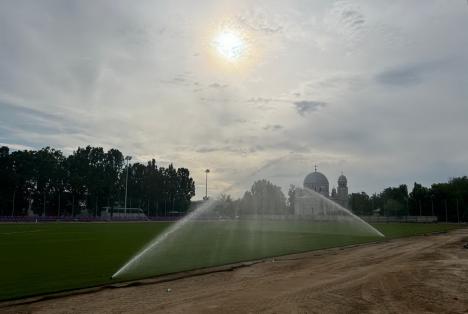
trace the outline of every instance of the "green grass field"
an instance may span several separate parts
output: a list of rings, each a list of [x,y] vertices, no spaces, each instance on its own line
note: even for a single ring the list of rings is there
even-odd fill
[[[168,227],[170,223],[152,222],[154,223],[61,223],[39,224],[0,224],[0,300],[5,300],[70,289],[87,287],[115,282],[110,279],[113,273],[149,241]],[[375,237],[346,235],[341,232],[325,234],[310,231],[312,226],[308,224],[295,225],[294,229],[278,227],[278,223],[268,224],[268,228],[252,229],[230,225],[199,223],[196,227],[197,233],[188,227],[185,236],[182,232],[178,240],[168,241],[166,246],[141,264],[137,270],[121,278],[128,279],[223,264],[232,262],[318,249],[379,240]],[[454,229],[458,225],[432,224],[380,224],[374,226],[389,238],[393,238]]]

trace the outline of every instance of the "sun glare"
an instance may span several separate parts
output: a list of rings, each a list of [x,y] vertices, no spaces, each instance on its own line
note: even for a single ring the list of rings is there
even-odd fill
[[[220,56],[226,60],[230,62],[236,62],[245,55],[247,47],[245,40],[241,34],[241,33],[231,29],[224,29],[219,32],[215,37],[212,44]]]

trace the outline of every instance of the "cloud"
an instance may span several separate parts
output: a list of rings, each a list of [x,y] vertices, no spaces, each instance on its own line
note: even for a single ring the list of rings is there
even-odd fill
[[[0,97],[0,120],[1,124],[0,128],[3,128],[5,133],[26,132],[28,131],[33,133],[48,134],[55,134],[59,132],[62,134],[77,134],[83,132],[85,122],[78,122],[60,113],[50,112],[26,107],[19,105],[15,105],[4,102],[2,102]]]
[[[280,17],[276,15],[269,14],[265,8],[257,6],[258,7],[254,7],[239,15],[237,19],[239,23],[251,30],[268,34],[273,34],[278,33],[282,31],[284,27],[282,22],[280,21]]]
[[[229,87],[228,86],[227,84],[213,83],[209,85],[209,87],[217,89],[221,89]]]
[[[0,148],[1,146],[5,146],[7,147],[11,150],[33,150],[34,148],[30,146],[20,144],[6,143],[1,143],[0,141]]]
[[[293,103],[295,107],[295,108],[299,115],[304,116],[309,113],[314,112],[326,106],[326,102],[314,101],[308,101],[302,100],[304,101],[297,101]]]
[[[277,131],[283,129],[283,126],[278,124],[273,124],[275,125],[267,125],[262,128],[265,130]]]
[[[452,58],[413,63],[401,65],[384,70],[375,76],[375,80],[380,84],[392,86],[410,86],[420,84],[427,76],[437,74],[436,72],[440,70],[446,70],[452,68],[454,65],[457,66],[458,57],[450,57]]]
[[[423,68],[414,64],[409,66],[404,66],[383,71],[376,75],[375,79],[378,83],[386,85],[397,86],[407,86],[419,84],[422,80]]]
[[[359,5],[355,3],[344,1],[335,1],[329,11],[325,16],[325,22],[327,26],[327,30],[335,33],[349,44],[356,43],[357,36],[362,34],[366,20],[366,19]]]
[[[247,102],[252,103],[260,103],[265,104],[269,103],[273,101],[275,101],[276,100],[272,98],[260,97],[252,97],[247,100]]]
[[[234,145],[222,145],[218,146],[202,146],[194,150],[198,153],[205,153],[224,152],[240,154],[254,153],[259,151],[263,151],[264,149],[262,145],[246,145],[242,146]]]
[[[365,23],[365,20],[363,15],[359,12],[355,10],[346,10],[345,8],[345,10],[341,12],[341,17],[343,22],[351,27],[355,28],[359,28],[361,25]]]
[[[277,184],[287,187],[291,183],[300,183],[316,161],[331,180],[343,169],[348,175],[351,191],[363,189],[371,193],[390,184],[422,179],[427,182],[445,179],[468,167],[468,154],[461,144],[468,129],[466,124],[468,91],[468,38],[462,30],[468,28],[465,2],[421,2],[281,1],[231,2],[228,8],[213,1],[141,1],[138,6],[130,6],[123,0],[94,2],[42,2],[0,1],[0,142],[37,148],[49,145],[68,151],[87,144],[118,148],[126,154],[145,159],[155,156],[162,162],[170,161],[189,168],[197,182],[203,182],[204,169],[230,169],[221,173],[212,172],[212,189],[218,191],[242,177],[247,178],[259,168],[264,169],[258,176],[275,178]],[[249,46],[248,60],[234,65],[220,64],[210,46],[211,32],[230,22],[247,34]],[[261,166],[291,153],[304,153],[301,163],[293,160],[265,168]],[[319,111],[320,119],[306,119]],[[432,169],[439,164],[438,173]]]

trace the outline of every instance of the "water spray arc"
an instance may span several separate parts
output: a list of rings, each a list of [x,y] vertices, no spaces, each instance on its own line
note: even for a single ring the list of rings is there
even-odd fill
[[[355,237],[371,241],[385,236],[350,211],[317,192],[307,189],[299,201],[307,208],[311,208],[310,212],[306,213],[297,212],[278,215],[268,215],[254,211],[241,213],[227,218],[220,216],[218,211],[219,201],[207,197],[207,169],[206,174],[205,200],[200,206],[156,237],[113,274],[112,278],[129,279],[231,263],[300,252],[314,249],[330,247],[329,245],[342,245],[353,244]],[[285,161],[290,162],[291,155],[272,160],[260,169],[271,169],[274,164]],[[222,193],[232,191],[238,184],[234,184]],[[262,170],[258,170],[248,177],[256,176]]]
[[[139,260],[147,253],[154,248],[172,234],[182,228],[190,221],[198,216],[202,214],[211,207],[214,202],[213,200],[207,200],[204,204],[200,206],[195,210],[173,225],[166,231],[162,234],[151,241],[138,253],[133,257],[116,272],[112,276],[112,278],[116,278],[120,275],[126,271],[131,267],[138,263]]]

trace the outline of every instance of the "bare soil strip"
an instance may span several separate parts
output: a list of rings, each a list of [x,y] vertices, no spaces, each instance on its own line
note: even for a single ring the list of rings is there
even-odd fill
[[[370,313],[468,313],[468,250],[462,247],[468,240],[468,229],[461,229],[445,234],[412,237],[375,244],[310,252],[273,259],[246,267],[235,268],[231,271],[221,271],[169,281],[140,285],[132,285],[117,289],[102,289],[93,293],[73,295],[26,304],[16,305],[0,308],[0,312],[9,313],[215,313]]]

